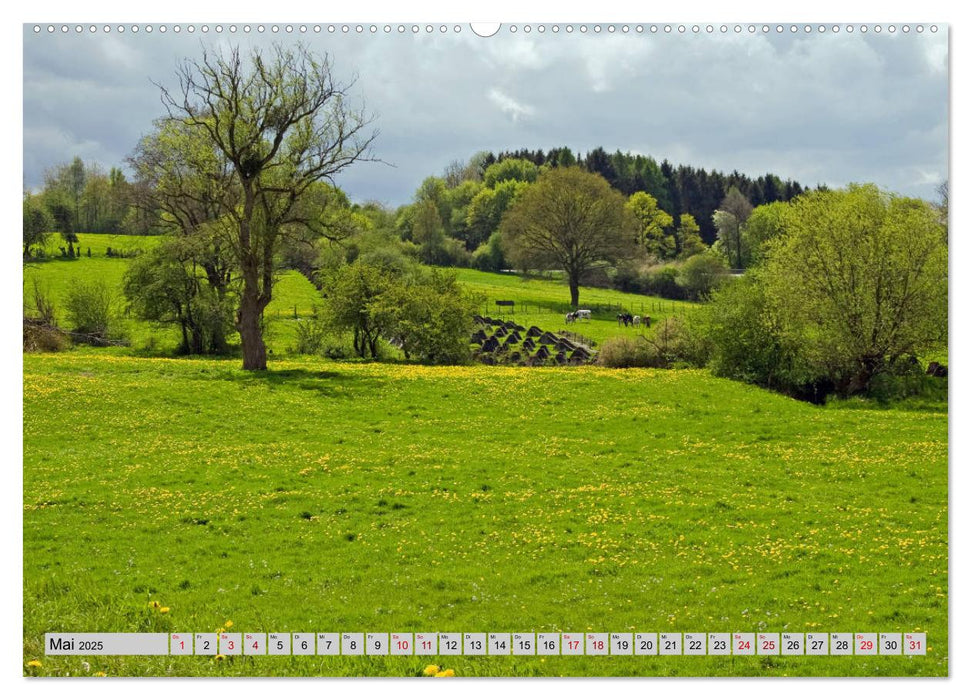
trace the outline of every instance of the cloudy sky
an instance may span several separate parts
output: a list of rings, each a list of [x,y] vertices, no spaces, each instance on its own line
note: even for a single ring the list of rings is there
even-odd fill
[[[506,26],[492,38],[478,38],[465,26],[460,33],[376,34],[308,33],[301,38],[315,50],[328,53],[340,78],[358,77],[353,93],[374,117],[378,134],[373,153],[386,163],[358,164],[341,175],[338,182],[355,201],[376,200],[392,205],[408,202],[424,176],[440,173],[451,160],[465,160],[476,151],[567,146],[582,152],[597,147],[642,153],[679,163],[757,175],[770,172],[811,185],[870,181],[893,191],[929,198],[948,172],[948,62],[946,29],[935,33],[783,33],[673,34],[567,33],[510,32]],[[202,43],[251,45],[295,41],[298,34],[161,33],[33,33],[31,25],[24,28],[24,183],[31,190],[42,184],[44,169],[77,156],[107,166],[120,164],[163,110],[155,82],[172,85],[179,60],[200,55]]]

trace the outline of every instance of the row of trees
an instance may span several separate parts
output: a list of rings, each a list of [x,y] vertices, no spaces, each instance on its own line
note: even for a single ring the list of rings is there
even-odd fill
[[[138,196],[137,187],[128,181],[120,168],[112,167],[107,172],[97,163],[86,163],[78,156],[70,162],[56,166],[45,172],[43,188],[37,193],[25,193],[23,201],[24,217],[23,255],[25,259],[42,253],[52,233],[58,233],[65,244],[65,255],[72,258],[80,254],[75,248],[78,232],[143,234],[152,232],[150,219],[134,205]]]
[[[510,159],[526,160],[538,166],[577,166],[602,176],[611,186],[627,196],[643,191],[655,198],[660,208],[666,212],[690,214],[699,224],[702,239],[708,246],[715,242],[717,234],[712,218],[727,192],[734,187],[754,206],[780,201],[789,201],[806,190],[794,180],[783,180],[771,172],[754,179],[735,170],[728,174],[682,164],[675,165],[666,160],[659,162],[650,156],[618,152],[608,153],[601,146],[584,154],[574,153],[569,148],[555,148],[548,151],[523,149],[503,152],[478,154],[471,163],[486,168],[495,163]]]

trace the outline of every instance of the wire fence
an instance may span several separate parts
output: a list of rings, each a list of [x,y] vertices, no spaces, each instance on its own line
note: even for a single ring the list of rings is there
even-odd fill
[[[591,311],[592,316],[607,317],[622,313],[644,316],[657,315],[674,315],[683,316],[694,311],[694,305],[679,301],[662,299],[650,299],[632,303],[603,303],[581,304],[579,308]],[[479,308],[479,314],[485,316],[490,315],[497,316],[523,314],[565,314],[575,310],[569,304],[548,302],[542,303],[527,300],[505,299],[491,299],[482,303]]]

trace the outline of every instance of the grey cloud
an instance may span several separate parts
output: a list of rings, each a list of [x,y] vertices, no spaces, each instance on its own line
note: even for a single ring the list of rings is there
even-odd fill
[[[550,148],[629,150],[698,166],[758,174],[770,171],[808,184],[871,181],[891,190],[930,198],[948,170],[947,33],[914,35],[633,35],[500,34],[484,40],[467,32],[444,35],[304,35],[304,42],[331,56],[338,76],[356,80],[355,91],[380,132],[374,154],[387,163],[360,164],[342,174],[338,182],[356,200],[375,199],[390,204],[407,202],[424,176],[440,172],[447,163],[483,149]],[[24,178],[28,187],[41,185],[44,168],[77,156],[107,165],[119,164],[162,112],[156,81],[171,86],[180,59],[200,56],[201,43],[259,45],[296,40],[294,36],[210,35],[36,35],[24,28]]]

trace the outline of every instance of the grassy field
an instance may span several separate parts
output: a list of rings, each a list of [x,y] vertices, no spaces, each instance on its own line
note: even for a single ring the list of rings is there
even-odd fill
[[[68,675],[416,675],[427,663],[442,663],[460,675],[944,675],[948,674],[947,405],[919,411],[845,403],[816,407],[696,371],[607,370],[596,368],[440,368],[277,359],[267,373],[243,373],[236,360],[152,359],[126,356],[123,350],[78,350],[56,355],[24,355],[24,660],[41,659],[34,674]],[[171,658],[42,656],[45,631],[215,631],[231,621],[234,631],[847,631],[927,631],[927,657],[402,657]]]
[[[650,332],[642,327],[621,327],[616,320],[617,310],[622,308],[635,314],[649,316],[655,321],[671,315],[685,315],[695,308],[693,304],[619,292],[607,289],[585,288],[581,289],[581,306],[594,310],[593,318],[567,326],[563,317],[569,309],[569,289],[561,282],[461,269],[455,271],[461,283],[484,300],[480,312],[495,317],[514,319],[526,326],[535,325],[549,331],[570,330],[599,343],[615,335],[641,335]],[[79,237],[82,257],[78,259],[51,258],[30,264],[25,270],[24,296],[28,310],[32,308],[34,279],[55,299],[60,322],[66,322],[63,303],[73,279],[89,281],[103,280],[117,290],[116,307],[121,320],[120,326],[136,351],[149,346],[154,354],[173,351],[179,340],[176,329],[140,321],[124,314],[125,301],[121,292],[122,280],[130,259],[105,256],[107,248],[127,250],[146,249],[158,244],[159,237],[147,237],[81,233]],[[270,323],[266,343],[276,357],[288,354],[296,341],[295,322],[310,316],[323,305],[320,294],[306,278],[294,271],[283,271],[274,290],[274,298],[264,314]],[[516,311],[494,306],[497,299],[517,301]],[[49,254],[56,255],[56,246],[62,243],[57,236],[48,243]],[[90,259],[86,254],[89,247],[92,253]]]

